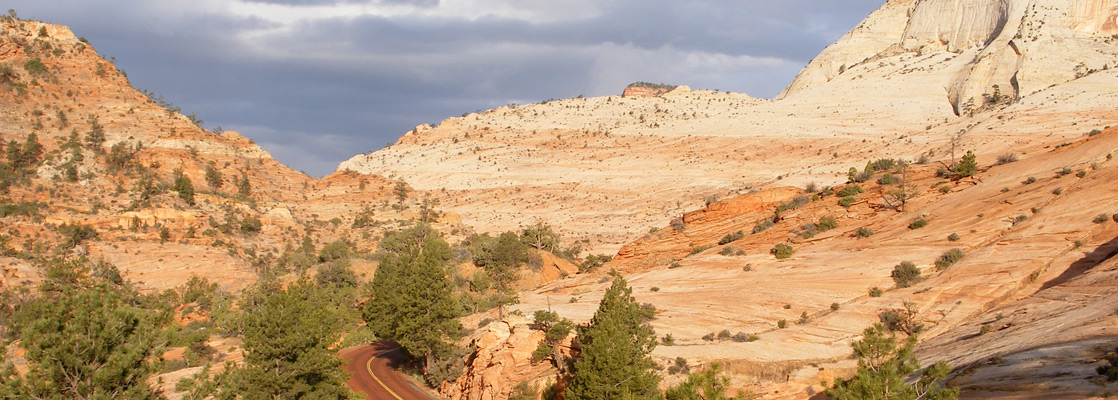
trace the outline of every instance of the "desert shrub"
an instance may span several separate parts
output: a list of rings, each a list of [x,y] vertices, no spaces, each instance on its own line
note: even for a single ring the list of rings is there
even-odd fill
[[[815,224],[816,228],[820,231],[825,231],[837,228],[838,224],[836,218],[832,216],[825,216],[820,218],[818,222]]]
[[[1034,177],[1031,176],[1021,182],[1026,185],[1035,183],[1038,180]]]
[[[809,222],[802,226],[802,230],[799,235],[805,239],[809,239],[815,236],[818,232],[817,225]]]
[[[865,227],[862,227],[857,230],[855,234],[856,238],[867,238],[873,235],[874,232],[870,229]]]
[[[978,335],[985,335],[985,334],[990,332],[991,328],[992,328],[990,324],[983,324],[980,328]]]
[[[1107,214],[1103,213],[1096,216],[1092,221],[1094,223],[1098,224],[1102,224],[1106,222],[1110,218]]]
[[[863,172],[859,172],[857,168],[851,167],[848,172],[848,182],[852,183],[856,183],[865,182],[869,178],[870,174]]]
[[[62,248],[71,248],[82,243],[83,241],[96,238],[98,234],[92,227],[78,223],[73,224],[63,224],[58,227],[59,232],[63,238]]]
[[[687,360],[681,357],[677,357],[671,366],[669,366],[668,371],[669,374],[685,374],[689,373],[689,368]],[[711,335],[711,340],[713,340],[713,334],[709,334]],[[706,339],[705,335],[703,339]]]
[[[720,340],[726,340],[731,339],[732,335],[728,330],[724,329],[717,334],[717,339]]]
[[[598,255],[590,255],[585,258],[583,262],[579,264],[579,272],[583,273],[591,271],[612,260],[612,256],[605,254],[600,254]]]
[[[702,336],[702,340],[707,341],[713,341],[715,338],[715,333],[712,332]]]
[[[776,213],[779,214],[785,211],[792,210],[796,209],[802,206],[811,202],[811,198],[807,196],[802,195],[798,195],[791,200],[778,205],[776,209]]]
[[[833,311],[838,311],[840,308],[840,304],[836,302],[834,302],[830,305],[830,309]]]
[[[843,207],[849,209],[850,206],[854,204],[857,200],[856,198],[852,196],[847,196],[849,197],[843,197],[838,200],[838,204]]]
[[[41,60],[37,58],[33,58],[26,61],[23,65],[25,70],[32,75],[36,75],[45,74],[48,70]]]
[[[676,218],[671,221],[670,224],[673,230],[677,232],[682,232],[686,227],[685,223],[682,218]]]
[[[318,257],[320,262],[328,262],[336,260],[353,258],[353,245],[347,241],[339,239],[323,246],[319,253]]]
[[[1112,214],[1112,219],[1114,222],[1118,222],[1118,214],[1114,214],[1113,216]]]
[[[951,189],[950,187],[945,185],[946,186],[941,186],[938,190],[941,194],[945,194],[950,193]]]
[[[869,290],[869,295],[872,297],[879,297],[883,294],[883,290],[878,287],[874,287]]]
[[[843,197],[854,196],[858,194],[864,193],[864,189],[859,185],[847,185],[842,189],[835,193],[837,197]]]
[[[692,248],[690,252],[689,251],[689,255],[693,255],[698,254],[711,248],[712,247],[708,245],[706,246],[699,246]]]
[[[923,217],[919,217],[910,222],[909,226],[907,227],[911,230],[918,229],[927,226],[927,222]]]
[[[674,338],[672,334],[670,332],[662,337],[661,338],[660,343],[665,346],[671,346],[675,344]]]
[[[754,234],[762,232],[774,226],[773,218],[767,218],[756,223],[752,231]]]
[[[735,251],[734,247],[729,246],[725,246],[720,250],[719,254],[725,256],[730,256],[734,255]]]
[[[750,342],[758,340],[758,337],[755,335],[751,335],[744,332],[738,332],[731,338],[735,342]]]
[[[879,321],[890,331],[894,332],[899,331],[904,332],[910,335],[918,333],[924,329],[923,325],[917,322],[916,317],[915,304],[906,301],[904,309],[891,309],[885,310],[879,313]]]
[[[886,159],[882,158],[884,159],[879,159],[872,162],[867,165],[866,170],[872,172],[883,171],[890,170],[896,168],[898,164],[897,160],[893,159]]]
[[[777,322],[777,326],[779,329],[783,329],[787,327],[787,321],[783,319]]]
[[[813,182],[809,182],[805,187],[805,192],[810,193],[814,193],[818,190],[817,185],[817,183]]]
[[[785,243],[781,243],[773,247],[770,252],[778,259],[786,259],[792,256],[794,252],[794,248],[790,245]]]
[[[953,242],[957,242],[960,238],[958,234],[956,233],[952,233],[946,238],[950,241]]]
[[[940,255],[935,261],[935,265],[937,270],[942,270],[952,265],[964,257],[965,254],[963,250],[958,248],[954,248]]]
[[[672,260],[668,268],[670,269],[674,269],[679,268],[682,266],[678,260]]]
[[[1024,214],[1016,216],[1012,221],[1012,224],[1015,225],[1019,224],[1027,220],[1029,218],[1025,215]]]
[[[246,215],[242,220],[240,226],[240,230],[245,234],[250,234],[248,235],[259,233],[262,229],[262,223],[260,219],[251,215]]]
[[[1061,170],[1056,173],[1057,178],[1058,177],[1062,177],[1070,174],[1074,171],[1069,167],[1063,167]]]
[[[890,173],[885,173],[878,179],[878,183],[882,185],[891,185],[897,182],[897,180],[895,176]]]
[[[735,232],[728,234],[723,237],[718,241],[718,245],[724,245],[735,241],[740,239],[744,237],[744,232],[740,230]]]
[[[526,381],[522,381],[517,384],[509,395],[509,400],[535,400],[538,398],[539,394],[538,388]]]
[[[18,203],[12,203],[5,199],[0,197],[0,218],[11,216],[24,216],[34,218],[38,218],[40,215],[40,209],[46,208],[47,204],[39,202],[30,202],[22,201]]]
[[[1096,372],[1100,375],[1104,377],[1109,381],[1118,381],[1118,348],[1114,351],[1108,352],[1103,356],[1103,360],[1108,364],[1097,367]]]
[[[915,266],[915,264],[909,261],[904,261],[897,265],[896,265],[891,274],[891,276],[898,288],[905,288],[921,281],[921,270]]]
[[[1002,165],[1018,161],[1018,157],[1012,153],[1005,153],[997,156],[996,165]]]
[[[1081,178],[1085,177],[1087,173],[1086,172],[1085,170],[1082,170],[1076,173],[1076,177]]]

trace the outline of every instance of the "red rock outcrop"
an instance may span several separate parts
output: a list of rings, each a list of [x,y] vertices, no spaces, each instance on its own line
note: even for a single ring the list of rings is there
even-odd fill
[[[672,226],[661,228],[621,248],[611,265],[621,269],[628,269],[661,265],[683,257],[696,247],[713,245],[723,236],[740,230],[748,234],[757,221],[772,214],[777,206],[803,193],[802,189],[786,187],[764,190],[712,203],[705,208],[685,213],[682,218],[673,222]]]

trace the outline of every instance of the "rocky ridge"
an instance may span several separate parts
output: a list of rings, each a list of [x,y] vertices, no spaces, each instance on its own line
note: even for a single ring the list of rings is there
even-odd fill
[[[815,59],[776,101],[757,99],[741,94],[681,89],[655,97],[607,97],[571,99],[502,108],[446,120],[431,129],[407,135],[390,147],[343,162],[339,169],[403,179],[416,189],[440,198],[444,207],[461,214],[466,224],[509,230],[541,220],[555,224],[596,251],[612,253],[650,229],[703,204],[708,197],[733,195],[782,185],[831,184],[843,181],[850,161],[886,157],[946,159],[952,147],[975,149],[988,156],[1042,145],[1055,136],[1066,139],[1103,126],[1118,125],[1107,109],[1117,96],[1111,70],[1118,65],[1118,42],[1109,33],[1106,19],[1113,2],[1092,2],[902,1],[890,1]],[[956,15],[958,21],[940,22],[934,15]],[[1023,55],[1006,62],[1015,47]]]

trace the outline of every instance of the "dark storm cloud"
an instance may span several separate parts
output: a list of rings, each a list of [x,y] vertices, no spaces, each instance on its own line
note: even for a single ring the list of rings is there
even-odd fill
[[[21,16],[71,26],[77,35],[88,37],[100,53],[115,57],[134,85],[163,95],[187,112],[196,112],[210,126],[236,130],[253,139],[282,162],[313,175],[324,175],[349,156],[382,147],[419,123],[434,123],[447,117],[506,104],[576,96],[615,94],[632,81],[645,80],[743,92],[762,97],[773,97],[820,50],[881,5],[881,1],[792,0],[735,2],[709,1],[623,0],[585,3],[585,8],[549,9],[549,1],[475,0],[469,9],[451,9],[464,3],[432,0],[251,0],[204,0],[189,3],[128,0],[17,0],[13,6]]]
[[[412,5],[418,7],[429,8],[439,5],[439,0],[375,0],[371,1],[361,0],[248,0],[248,2],[257,3],[288,5],[299,5],[303,6],[310,5],[329,5],[355,3],[390,4]]]

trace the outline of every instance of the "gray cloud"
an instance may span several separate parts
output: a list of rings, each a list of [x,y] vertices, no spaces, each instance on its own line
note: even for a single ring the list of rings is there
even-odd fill
[[[22,16],[70,26],[77,35],[87,37],[102,54],[114,56],[136,86],[162,94],[186,111],[198,113],[210,126],[241,131],[290,167],[323,176],[349,156],[382,147],[416,125],[505,104],[586,95],[618,94],[625,84],[640,80],[680,84],[770,97],[778,93],[813,56],[883,3],[879,0],[786,0],[778,2],[748,2],[640,0],[605,0],[562,8],[564,2],[496,0],[474,0],[480,8],[461,16],[460,3],[431,0],[348,1],[344,0],[204,0],[190,3],[125,0],[15,0],[13,6]]]

